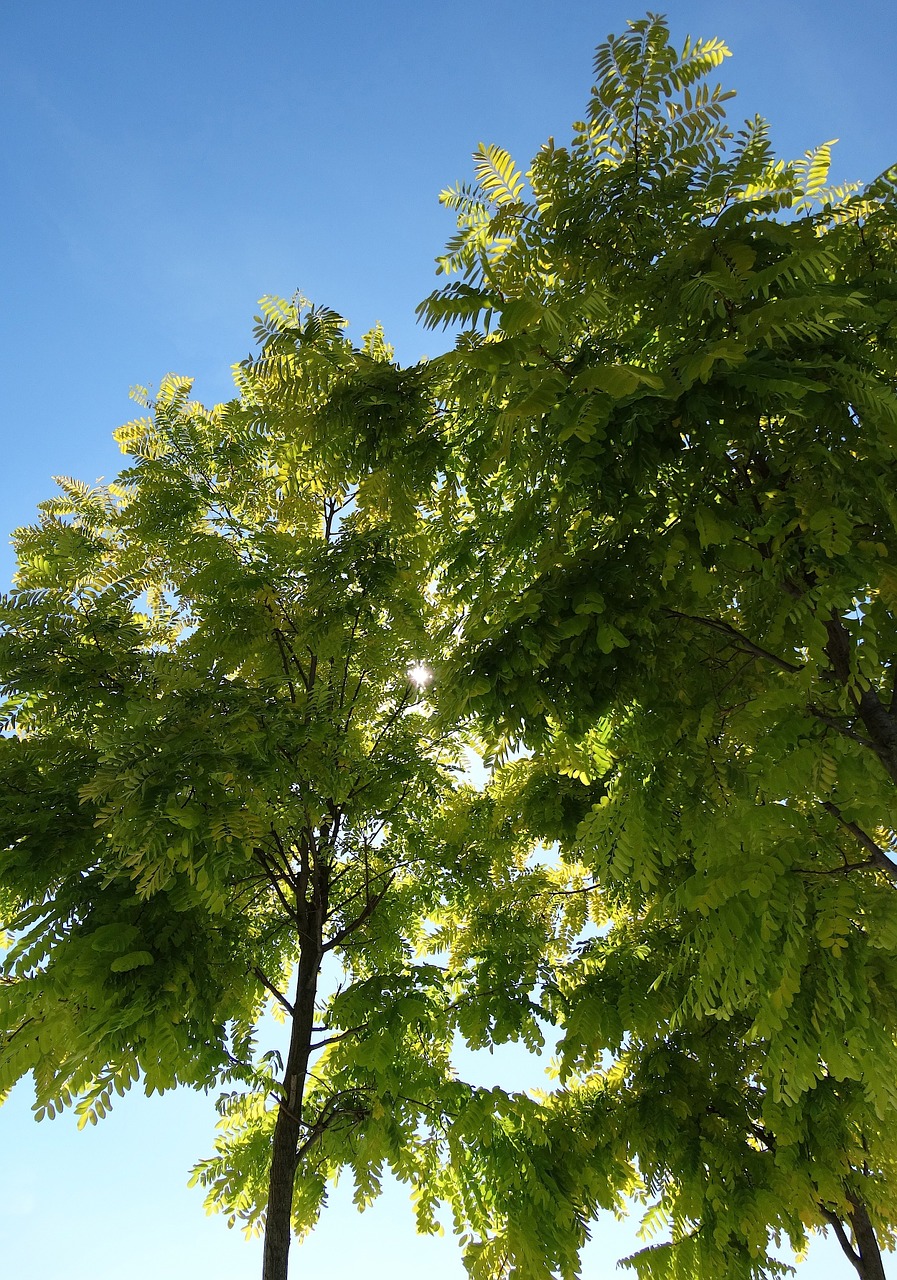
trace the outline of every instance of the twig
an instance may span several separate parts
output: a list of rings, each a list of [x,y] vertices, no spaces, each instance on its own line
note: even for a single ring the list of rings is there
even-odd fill
[[[314,1052],[326,1046],[341,1040],[364,1029],[367,1024],[361,1024],[358,1026],[349,1028],[326,1039],[314,1044],[309,1044],[309,1052]]]

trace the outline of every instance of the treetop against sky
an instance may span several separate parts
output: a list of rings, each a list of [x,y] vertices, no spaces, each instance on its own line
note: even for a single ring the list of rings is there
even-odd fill
[[[618,5],[576,0],[551,13],[530,0],[479,4],[296,5],[279,0],[251,16],[236,3],[156,3],[137,14],[98,0],[78,8],[53,0],[40,6],[8,7],[0,19],[5,197],[0,215],[5,245],[3,331],[5,527],[23,523],[46,494],[50,474],[113,475],[120,464],[109,431],[130,416],[127,390],[134,383],[157,384],[168,371],[196,377],[197,394],[207,403],[231,395],[230,366],[250,345],[250,319],[262,294],[288,296],[295,290],[348,316],[357,337],[379,319],[404,362],[439,349],[440,340],[414,327],[414,307],[433,285],[433,260],[451,225],[435,199],[439,190],[470,173],[470,153],[478,141],[495,142],[526,163],[550,133],[562,138],[583,108],[593,46],[633,14]],[[871,1],[847,10],[831,4],[751,0],[722,12],[715,3],[676,2],[669,11],[675,35],[719,33],[733,51],[724,78],[739,91],[731,116],[770,115],[778,153],[791,156],[836,136],[833,177],[870,179],[889,162],[894,83],[889,60],[897,21],[890,5]],[[0,577],[12,572],[5,550]]]

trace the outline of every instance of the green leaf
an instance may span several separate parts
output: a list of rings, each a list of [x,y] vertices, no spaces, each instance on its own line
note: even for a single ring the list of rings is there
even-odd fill
[[[154,956],[148,951],[135,951],[118,957],[111,962],[110,969],[114,972],[126,972],[140,967],[154,964]]]

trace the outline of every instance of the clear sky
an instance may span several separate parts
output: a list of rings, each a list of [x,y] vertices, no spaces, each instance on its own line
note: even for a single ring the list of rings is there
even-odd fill
[[[453,0],[268,0],[263,5],[223,0],[9,0],[0,7],[0,350],[3,532],[32,518],[36,502],[52,493],[51,474],[112,477],[120,462],[109,433],[133,414],[127,388],[173,371],[196,376],[196,394],[207,402],[229,397],[229,366],[248,352],[257,297],[300,292],[347,315],[355,337],[380,319],[404,362],[439,350],[440,338],[415,328],[413,307],[434,285],[433,260],[453,226],[435,199],[440,188],[471,175],[470,152],[479,141],[498,142],[525,162],[550,133],[562,141],[587,99],[593,46],[643,10],[620,0]],[[259,1274],[260,1248],[203,1216],[200,1193],[184,1188],[189,1165],[212,1148],[213,1100],[185,1094],[150,1100],[131,1095],[99,1127],[77,1134],[72,1116],[35,1126],[22,1088],[0,1113],[0,1229],[4,1272],[21,1280],[174,1280],[199,1274],[234,1280]],[[731,109],[737,120],[758,111],[772,119],[774,140],[785,156],[838,136],[834,177],[870,179],[897,158],[896,8],[881,1],[735,0],[661,0],[676,35],[721,35],[734,51],[721,76],[740,93]],[[451,1240],[418,1240],[401,1190],[359,1218],[341,1187],[316,1238],[294,1254],[294,1274],[324,1270],[338,1278],[363,1268],[368,1280],[461,1280],[464,1271]],[[585,1280],[603,1280],[619,1256],[637,1247],[631,1229],[599,1226],[583,1266]],[[804,1280],[825,1280],[851,1272],[837,1248],[823,1242],[799,1271]],[[538,1083],[538,1071],[508,1056],[475,1067],[490,1084],[493,1067],[512,1084]],[[13,570],[4,535],[0,542],[0,589]]]

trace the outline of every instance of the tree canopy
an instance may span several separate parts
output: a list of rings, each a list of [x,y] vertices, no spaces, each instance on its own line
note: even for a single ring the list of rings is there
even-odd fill
[[[593,768],[608,790],[577,828],[577,854],[588,866],[614,927],[559,978],[564,1060],[583,1102],[610,1091],[635,1157],[681,1243],[634,1261],[641,1274],[755,1274],[772,1221],[799,1245],[806,1225],[852,1223],[847,1251],[863,1275],[880,1274],[867,1216],[890,1245],[894,1220],[895,922],[894,792],[897,734],[895,617],[894,172],[861,189],[828,189],[829,144],[788,165],[775,158],[761,119],[732,134],[723,114],[726,95],[708,79],[726,52],[715,40],[673,49],[663,20],[649,17],[597,50],[597,85],[570,147],[545,146],[524,178],[500,148],[479,149],[476,182],[445,194],[460,223],[442,265],[462,275],[423,304],[428,322],[461,321],[452,376],[457,408],[458,509],[447,537],[444,575],[464,601],[452,680],[499,741],[523,739],[549,752],[556,725],[596,745]]]
[[[421,1230],[449,1203],[472,1277],[573,1277],[594,1215],[643,1203],[647,1247],[626,1262],[644,1280],[712,1275],[758,1280],[784,1271],[772,1248],[831,1228],[859,1276],[877,1278],[897,1232],[897,622],[895,172],[862,187],[828,187],[829,143],[788,164],[776,158],[762,119],[731,130],[715,73],[728,52],[718,39],[673,46],[665,20],[651,15],[599,46],[589,107],[567,147],[547,142],[524,175],[497,145],[475,153],[475,180],[443,194],[459,225],[439,265],[454,278],[421,305],[424,322],[459,329],[450,353],[403,370],[376,329],[355,349],[333,311],[268,299],[258,328],[259,354],[236,369],[237,399],[209,410],[191,400],[188,380],[171,378],[118,438],[130,464],[106,489],[68,480],[17,539],[19,575],[0,609],[0,667],[7,731],[0,741],[0,915],[12,935],[0,988],[0,1089],[33,1071],[41,1113],[74,1104],[87,1122],[105,1114],[115,1089],[221,1086],[222,1137],[196,1172],[212,1205],[266,1233],[265,1280],[285,1278],[290,1235],[314,1226],[330,1178],[348,1166],[364,1205],[387,1165],[412,1186]],[[454,1036],[476,1047],[518,1038],[534,1050],[554,1036],[558,1081],[539,1097],[466,1086],[451,1066]],[[291,1029],[285,1060],[258,1047],[258,1021],[272,1003]],[[471,745],[493,766],[482,789],[463,773]]]

